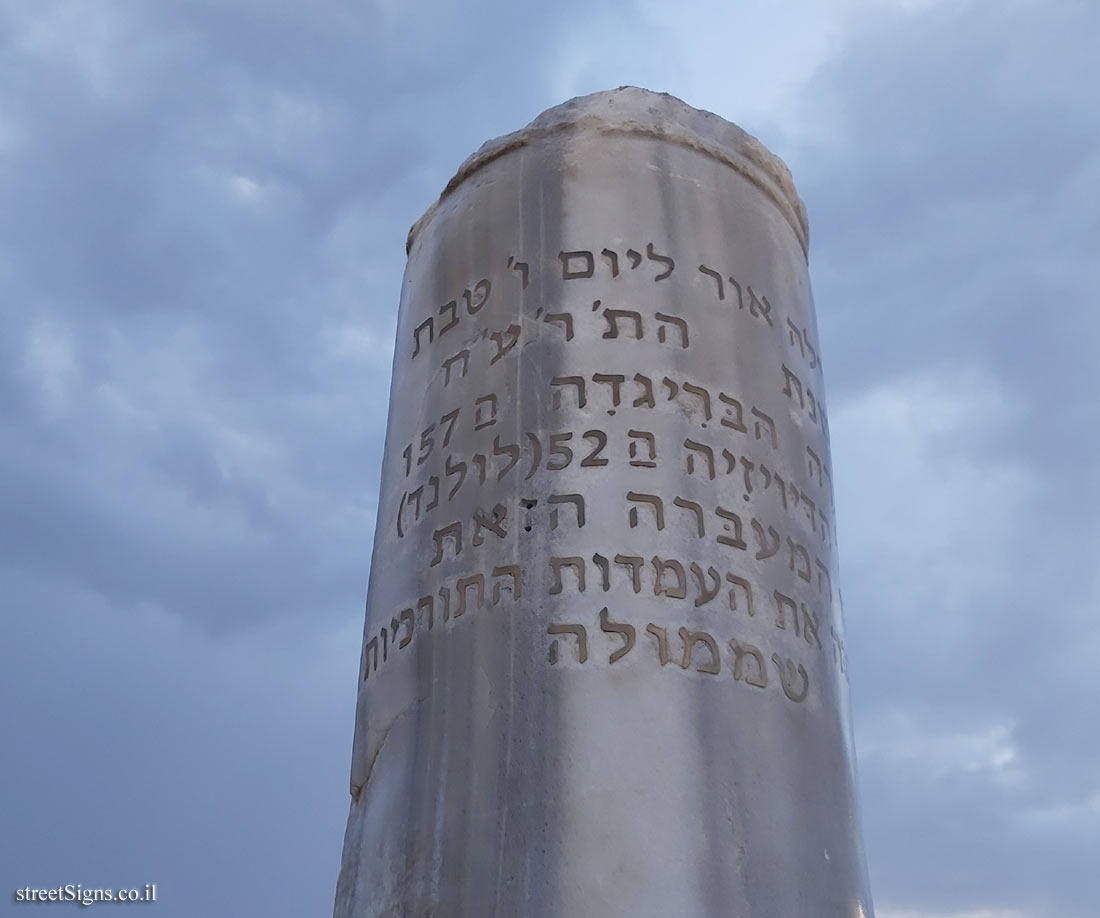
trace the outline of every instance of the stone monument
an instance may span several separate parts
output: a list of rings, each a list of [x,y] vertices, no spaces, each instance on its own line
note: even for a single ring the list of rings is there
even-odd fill
[[[859,827],[838,577],[828,427],[807,262],[808,223],[784,163],[736,126],[669,96],[625,88],[573,100],[548,111],[518,133],[489,142],[467,161],[409,235],[361,665],[351,777],[351,807],[336,898],[336,917],[623,918],[867,918],[872,912]]]

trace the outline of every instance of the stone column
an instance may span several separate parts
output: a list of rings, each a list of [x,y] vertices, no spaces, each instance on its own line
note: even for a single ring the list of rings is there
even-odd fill
[[[576,99],[548,111],[520,132],[490,142],[469,159],[409,235],[359,686],[351,780],[352,802],[336,899],[336,916],[455,916],[857,918],[872,914],[860,837],[838,577],[828,427],[807,262],[806,216],[785,165],[740,128],[665,95],[627,88]]]

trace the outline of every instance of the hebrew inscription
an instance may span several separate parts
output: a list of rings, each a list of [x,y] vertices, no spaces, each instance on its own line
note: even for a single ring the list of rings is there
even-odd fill
[[[586,666],[611,667],[624,662],[657,670],[691,675],[725,678],[750,688],[777,692],[797,706],[805,702],[810,692],[810,675],[804,664],[777,651],[770,653],[747,640],[725,636],[730,630],[729,623],[719,623],[721,634],[667,622],[648,622],[642,628],[619,613],[613,615],[605,605],[594,615],[579,616],[574,620],[553,622],[546,627],[549,665],[582,668]],[[648,638],[643,644],[638,634]]]
[[[401,446],[389,459],[399,485],[384,521],[392,539],[408,548],[421,590],[370,614],[377,627],[363,644],[363,684],[467,624],[507,607],[511,616],[543,616],[533,624],[546,639],[544,664],[564,675],[575,669],[651,667],[655,679],[673,671],[804,706],[827,669],[846,676],[846,655],[835,612],[833,490],[818,352],[812,320],[797,299],[731,260],[694,256],[657,237],[589,238],[549,253],[514,250],[470,269],[441,302],[420,304],[398,361],[407,361],[426,410],[395,425]],[[731,371],[738,347],[775,354],[774,375],[756,380]],[[721,359],[716,341],[728,341],[728,357]],[[538,401],[539,411],[524,410],[523,399]]]

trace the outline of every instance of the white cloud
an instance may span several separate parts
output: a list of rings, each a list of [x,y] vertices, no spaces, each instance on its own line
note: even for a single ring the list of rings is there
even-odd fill
[[[1084,830],[1100,831],[1100,789],[1085,798],[1071,802],[1062,802],[1026,811],[1020,815],[1019,821],[1026,829],[1040,829],[1048,831],[1068,832]]]
[[[21,375],[38,390],[43,409],[51,416],[56,416],[67,408],[71,391],[79,376],[73,334],[69,325],[57,317],[40,317],[33,322],[28,332]]]
[[[773,4],[758,0],[737,3],[715,2],[694,3],[687,9],[682,5],[642,0],[636,5],[642,17],[660,35],[658,46],[677,47],[684,72],[682,91],[691,104],[714,111],[736,122],[787,121],[791,128],[798,126],[787,118],[797,96],[819,67],[842,49],[844,40],[862,18],[872,15],[914,12],[944,0],[807,0],[783,5],[781,16]]]
[[[142,10],[132,4],[105,2],[90,4],[74,0],[56,0],[56,2],[24,4],[34,13],[24,16],[13,33],[15,49],[23,54],[69,73],[98,100],[126,100],[152,90],[158,83],[152,76],[173,58],[172,48],[185,39],[178,35],[152,32],[144,26]]]
[[[975,910],[955,911],[916,909],[895,909],[887,907],[876,909],[877,918],[1033,918],[1034,912],[1012,909],[991,909],[983,908]]]
[[[967,728],[946,729],[938,716],[923,718],[911,711],[896,709],[874,719],[860,723],[858,748],[860,759],[865,765],[893,769],[901,767],[909,774],[920,774],[923,780],[940,781],[958,774],[980,774],[1001,787],[1018,786],[1027,778],[1014,737],[1015,725],[1010,722],[977,724]]]
[[[250,178],[238,175],[231,178],[230,183],[232,189],[235,195],[241,200],[248,201],[255,199],[260,194],[260,187],[257,182]]]
[[[845,566],[856,566],[890,595],[920,597],[928,604],[927,615],[954,615],[977,595],[1004,582],[1009,550],[1019,534],[1019,521],[1036,488],[1030,472],[1009,458],[982,454],[982,445],[1012,426],[1015,412],[999,383],[975,368],[944,371],[931,370],[884,382],[841,402],[831,414],[841,551]]]

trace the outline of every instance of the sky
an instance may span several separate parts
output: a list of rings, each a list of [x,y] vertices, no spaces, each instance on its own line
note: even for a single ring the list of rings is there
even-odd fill
[[[1100,316],[1100,4],[1067,0],[822,0],[816,3],[566,0],[553,4],[216,0],[153,3],[8,0],[0,8],[0,914],[23,912],[10,895],[25,886],[158,887],[158,917],[330,915],[345,822],[357,675],[406,232],[472,150],[570,97],[630,83],[667,92],[742,125],[789,164],[811,220],[810,264],[829,398],[839,541],[865,842],[878,918],[1095,918],[1100,900]],[[142,909],[96,905],[103,917]]]

